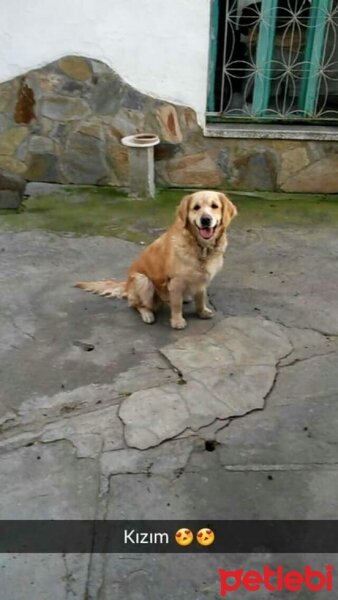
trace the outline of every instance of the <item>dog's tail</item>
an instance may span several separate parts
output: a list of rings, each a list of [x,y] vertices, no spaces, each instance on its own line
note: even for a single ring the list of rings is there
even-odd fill
[[[74,287],[80,288],[86,291],[102,296],[116,298],[121,299],[127,297],[127,281],[119,282],[113,280],[107,279],[108,280],[94,281],[85,281],[76,283]]]

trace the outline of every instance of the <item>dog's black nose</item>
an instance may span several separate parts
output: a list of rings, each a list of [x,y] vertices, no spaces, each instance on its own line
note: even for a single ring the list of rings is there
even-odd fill
[[[202,227],[210,227],[212,220],[210,216],[206,215],[202,215],[201,219],[201,223]]]

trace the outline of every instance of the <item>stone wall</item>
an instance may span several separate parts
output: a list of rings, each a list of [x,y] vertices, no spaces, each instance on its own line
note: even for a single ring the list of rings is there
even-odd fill
[[[28,181],[125,186],[128,182],[128,153],[120,141],[123,136],[141,132],[153,132],[159,135],[162,143],[155,150],[156,180],[158,185],[174,187],[207,187],[243,190],[281,190],[289,192],[314,192],[325,193],[338,192],[338,143],[297,141],[206,138],[197,122],[196,115],[191,108],[166,102],[141,93],[127,84],[103,62],[80,57],[67,56],[42,68],[31,71],[19,78],[0,84],[0,170],[20,175]]]

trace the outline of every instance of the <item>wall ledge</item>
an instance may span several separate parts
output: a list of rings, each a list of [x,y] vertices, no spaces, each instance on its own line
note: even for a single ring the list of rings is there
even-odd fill
[[[338,126],[293,126],[262,124],[215,123],[213,124],[207,124],[204,128],[204,136],[216,138],[231,138],[260,139],[303,140],[332,141],[338,141]]]

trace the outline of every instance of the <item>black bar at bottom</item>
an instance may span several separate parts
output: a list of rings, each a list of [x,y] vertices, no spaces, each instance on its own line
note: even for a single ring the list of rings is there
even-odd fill
[[[0,553],[225,553],[338,553],[338,520],[307,521],[285,520],[234,521],[218,520],[206,520],[204,521],[189,520],[185,521],[171,520],[135,520],[131,521],[111,520],[56,521],[38,520],[31,521],[17,520],[0,520]],[[214,542],[208,546],[201,546],[197,540],[197,532],[203,528],[210,529],[214,534]],[[177,543],[175,534],[180,528],[189,529],[193,535],[193,541],[188,545],[182,546]]]

